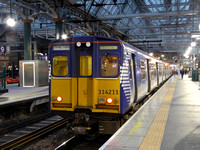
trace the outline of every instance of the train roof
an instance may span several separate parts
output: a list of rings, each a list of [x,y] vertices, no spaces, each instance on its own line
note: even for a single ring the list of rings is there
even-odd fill
[[[90,35],[86,36],[71,36],[66,39],[67,40],[61,39],[55,40],[50,43],[54,43],[69,42],[76,42],[80,41],[80,43],[82,39],[84,41],[90,39],[94,39],[96,41],[106,41],[104,40],[111,41],[120,41],[117,39],[108,37],[93,35]]]
[[[139,53],[147,56],[147,57],[156,59],[157,61],[162,62],[162,61],[157,59],[157,58],[150,56],[148,53],[141,50],[137,48],[132,45],[128,44],[128,43],[114,38],[102,36],[94,35],[88,35],[84,36],[71,36],[66,39],[67,40],[61,39],[55,40],[50,43],[59,43],[74,42],[87,42],[87,40],[91,40],[93,39],[95,41],[118,41],[123,45],[130,48],[135,51],[139,52]]]

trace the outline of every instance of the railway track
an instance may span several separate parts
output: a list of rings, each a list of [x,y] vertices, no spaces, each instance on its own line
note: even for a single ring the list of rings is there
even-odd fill
[[[100,147],[109,139],[111,135],[99,135],[98,137],[92,140],[89,140],[89,141],[84,138],[84,136],[72,136],[69,138],[64,142],[54,149],[55,150],[98,150],[99,148]]]
[[[19,125],[14,125],[6,129],[4,129],[0,130],[0,149],[3,150],[10,149],[14,149],[18,148],[18,149],[27,143],[51,131],[67,124],[67,120],[59,116],[52,116],[49,114],[47,114],[46,119],[41,119],[41,121],[37,121],[37,119],[34,119],[31,121],[24,122]],[[64,142],[59,146],[55,149],[57,150],[68,149],[75,149],[73,150],[79,149],[76,147],[80,147],[77,145],[82,145],[80,146],[86,145],[87,148],[92,147],[89,149],[99,149],[94,147],[98,144],[93,141],[89,144],[88,141],[81,140],[83,141],[81,143],[80,137],[72,136],[68,139],[68,140]],[[134,111],[131,111],[128,115],[127,119],[135,112],[136,112],[143,103],[149,99],[149,97],[153,95],[153,93],[151,93],[151,94],[147,96],[143,102],[138,107],[135,107]],[[99,146],[103,144],[107,139],[105,139]],[[95,143],[95,145],[91,146],[91,145]],[[156,92],[157,90],[153,91]]]
[[[76,136],[75,135],[71,137],[64,142],[62,144],[55,148],[55,150],[59,150],[64,149],[66,150],[71,149],[73,148],[71,147],[74,143],[75,139],[76,141]]]
[[[13,127],[9,127],[6,131],[0,130],[0,148],[1,150],[14,149],[18,148],[37,138],[58,128],[67,124],[67,120],[62,118],[62,117],[53,115],[55,116],[50,116],[46,118],[39,121],[37,121],[35,120],[37,119],[30,120],[21,125],[17,125],[15,129],[14,125]],[[36,121],[32,121],[34,120]]]

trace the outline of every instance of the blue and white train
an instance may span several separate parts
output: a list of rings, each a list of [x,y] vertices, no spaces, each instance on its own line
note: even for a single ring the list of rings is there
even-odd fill
[[[71,37],[65,40],[57,40],[52,42],[49,47],[49,57],[51,69],[51,77],[49,86],[50,86],[49,90],[50,107],[53,112],[61,115],[73,121],[74,127],[74,132],[77,134],[90,134],[98,131],[103,134],[109,134],[114,132],[120,127],[120,120],[123,116],[134,104],[138,103],[141,99],[171,76],[172,72],[170,67],[163,62],[132,46],[122,41],[111,38],[99,36],[83,36],[79,37]]]

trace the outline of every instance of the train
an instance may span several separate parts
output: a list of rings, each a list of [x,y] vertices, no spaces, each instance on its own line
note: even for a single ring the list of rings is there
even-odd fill
[[[98,134],[112,134],[120,127],[122,118],[134,105],[138,103],[146,96],[160,85],[172,75],[172,70],[169,64],[155,58],[133,46],[125,42],[112,38],[92,35],[90,36],[84,36],[70,37],[65,40],[53,40],[49,46],[49,69],[50,73],[49,92],[50,108],[52,112],[68,119],[73,126],[73,130],[75,134],[91,135],[98,132]]]

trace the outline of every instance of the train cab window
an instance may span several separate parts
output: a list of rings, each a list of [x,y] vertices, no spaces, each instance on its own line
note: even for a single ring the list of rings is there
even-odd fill
[[[145,64],[144,61],[140,61],[141,69],[141,79],[144,80],[146,76],[145,68]]]
[[[115,55],[105,55],[101,57],[101,76],[113,77],[118,75],[118,57]]]
[[[54,56],[53,59],[53,69],[52,67],[53,75],[56,76],[64,76],[68,75],[68,57],[66,56]]]
[[[80,56],[80,75],[83,76],[91,76],[92,74],[92,56]]]

